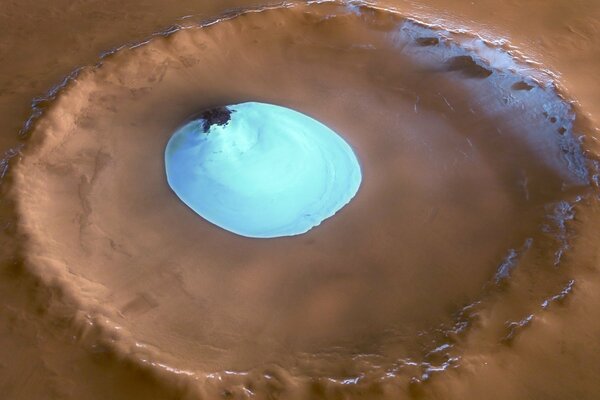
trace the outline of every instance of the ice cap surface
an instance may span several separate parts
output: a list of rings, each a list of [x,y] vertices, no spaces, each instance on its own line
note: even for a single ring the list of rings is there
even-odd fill
[[[203,218],[224,229],[243,236],[259,238],[269,238],[302,234],[334,215],[356,195],[361,182],[361,172],[358,160],[349,144],[331,129],[305,114],[280,106],[254,102],[248,102],[221,108],[216,112],[206,111],[201,117],[186,124],[175,132],[166,146],[165,157],[166,172],[169,185],[181,200]]]

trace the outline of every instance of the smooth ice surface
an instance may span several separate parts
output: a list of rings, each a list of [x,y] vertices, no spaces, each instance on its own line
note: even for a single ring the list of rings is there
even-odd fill
[[[243,236],[266,238],[302,234],[336,213],[355,196],[361,181],[361,173],[358,161],[350,146],[336,133],[316,120],[294,110],[264,103],[249,102],[226,107],[231,111],[230,120],[224,125],[212,124],[205,133],[206,121],[201,118],[188,123],[175,132],[167,144],[165,155],[166,171],[168,183],[181,200],[202,217],[220,227]]]

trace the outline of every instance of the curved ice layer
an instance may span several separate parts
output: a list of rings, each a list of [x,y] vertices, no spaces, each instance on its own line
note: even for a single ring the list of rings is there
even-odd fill
[[[361,174],[359,164],[350,146],[336,133],[316,120],[289,108],[256,102],[248,102],[206,112],[202,116],[177,130],[168,143],[165,154],[166,171],[169,184],[180,199],[202,217],[220,227],[243,236],[265,238],[296,235],[304,233],[333,215],[352,199],[357,192],[361,181]]]

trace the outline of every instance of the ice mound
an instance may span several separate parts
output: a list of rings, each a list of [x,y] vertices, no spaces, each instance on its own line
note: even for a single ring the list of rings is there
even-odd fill
[[[304,233],[335,214],[356,195],[361,181],[360,166],[350,146],[336,133],[316,120],[289,108],[256,102],[248,102],[227,107],[208,110],[176,131],[168,142],[165,153],[166,174],[169,185],[181,200],[202,217],[218,226],[242,236],[264,238],[296,235]]]

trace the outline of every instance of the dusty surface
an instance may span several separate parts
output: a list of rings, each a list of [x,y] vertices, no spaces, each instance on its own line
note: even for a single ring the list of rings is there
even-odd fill
[[[19,164],[14,162],[3,183],[0,342],[0,390],[12,399],[179,398],[595,398],[598,390],[600,324],[597,309],[600,299],[596,226],[599,211],[592,179],[600,85],[594,73],[600,64],[599,7],[595,2],[423,2],[389,2],[399,13],[323,5],[268,10],[247,14],[203,28],[196,24],[228,7],[253,3],[188,4],[79,2],[61,6],[3,2],[1,21],[0,141],[6,149],[16,144],[17,133],[30,113],[28,104],[79,65],[96,65],[100,53],[179,23],[188,28],[133,49],[125,49],[105,58],[100,66],[87,68],[54,99],[40,104],[47,110],[32,128]],[[196,111],[209,107],[252,99],[294,107],[328,124],[347,138],[361,159],[364,176],[360,194],[340,215],[300,238],[259,241],[235,237],[199,220],[167,189],[161,156],[171,131]],[[413,24],[411,18],[471,32],[453,35]],[[490,40],[505,39],[487,53],[472,33]],[[502,50],[518,50],[519,67],[505,63]],[[573,110],[554,93],[552,79],[563,97],[577,101]],[[579,149],[581,134],[587,162]]]

